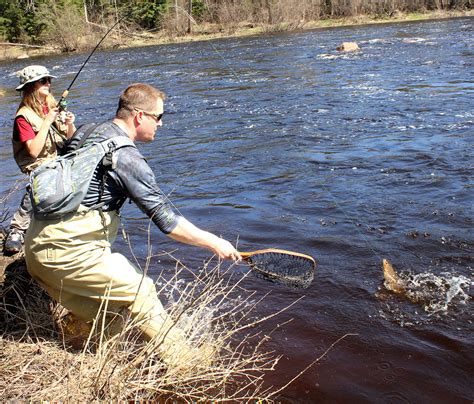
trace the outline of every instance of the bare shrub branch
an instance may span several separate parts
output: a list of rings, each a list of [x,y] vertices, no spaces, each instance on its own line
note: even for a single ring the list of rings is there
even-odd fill
[[[90,328],[82,350],[78,351],[69,346],[66,332],[70,325],[64,323],[66,317],[60,307],[50,305],[47,296],[28,276],[23,267],[10,268],[10,279],[6,280],[1,294],[0,313],[2,320],[1,338],[0,393],[4,399],[35,400],[46,400],[52,397],[59,401],[122,400],[149,400],[174,397],[185,401],[202,400],[216,401],[265,399],[272,391],[263,388],[263,378],[266,372],[273,370],[279,359],[263,348],[271,335],[258,329],[263,320],[256,318],[253,292],[246,291],[241,285],[247,274],[236,276],[232,266],[224,270],[220,265],[209,262],[195,274],[194,281],[184,282],[183,277],[191,271],[181,264],[176,264],[175,271],[168,279],[160,278],[158,285],[161,294],[169,300],[168,311],[175,322],[186,334],[187,339],[200,354],[183,362],[179,358],[179,349],[169,353],[176,360],[162,360],[159,347],[160,341],[145,342],[140,338],[139,321],[130,318],[126,312],[120,313],[121,332],[110,333],[109,325],[101,315]],[[104,305],[104,317],[108,308]]]

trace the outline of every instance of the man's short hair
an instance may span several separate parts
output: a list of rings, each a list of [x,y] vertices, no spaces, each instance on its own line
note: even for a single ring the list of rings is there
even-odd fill
[[[134,83],[127,87],[122,93],[120,97],[116,114],[116,117],[122,119],[126,119],[134,114],[134,109],[137,108],[145,111],[154,112],[156,107],[157,99],[166,100],[166,94],[160,90],[150,85],[143,83]]]

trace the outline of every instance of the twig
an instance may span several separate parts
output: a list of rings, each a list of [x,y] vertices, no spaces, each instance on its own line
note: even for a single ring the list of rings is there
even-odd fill
[[[4,42],[0,42],[0,46],[18,46],[30,48],[35,48],[50,49],[54,49],[54,47],[48,46],[35,45],[20,43],[14,43]]]

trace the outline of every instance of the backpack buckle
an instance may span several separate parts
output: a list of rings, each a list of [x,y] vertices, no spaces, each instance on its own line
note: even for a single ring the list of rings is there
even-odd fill
[[[102,161],[104,166],[114,168],[114,160],[113,156],[115,151],[116,151],[116,146],[114,142],[113,141],[109,143],[108,144],[108,149],[110,149],[106,152],[104,157]]]

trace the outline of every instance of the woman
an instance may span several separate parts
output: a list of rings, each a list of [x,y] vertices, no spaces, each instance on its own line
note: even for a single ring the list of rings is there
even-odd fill
[[[22,99],[15,117],[12,140],[14,157],[22,172],[28,174],[34,169],[47,161],[56,158],[65,141],[72,136],[75,130],[74,122],[75,118],[74,114],[68,111],[60,113],[55,100],[51,92],[51,80],[56,77],[51,75],[45,67],[37,65],[33,65],[25,68],[19,72],[20,85],[15,89],[22,92]],[[18,209],[13,216],[10,226],[10,231],[5,241],[4,251],[11,254],[19,252],[22,248],[25,233],[29,225],[31,206],[29,196],[25,194]]]

